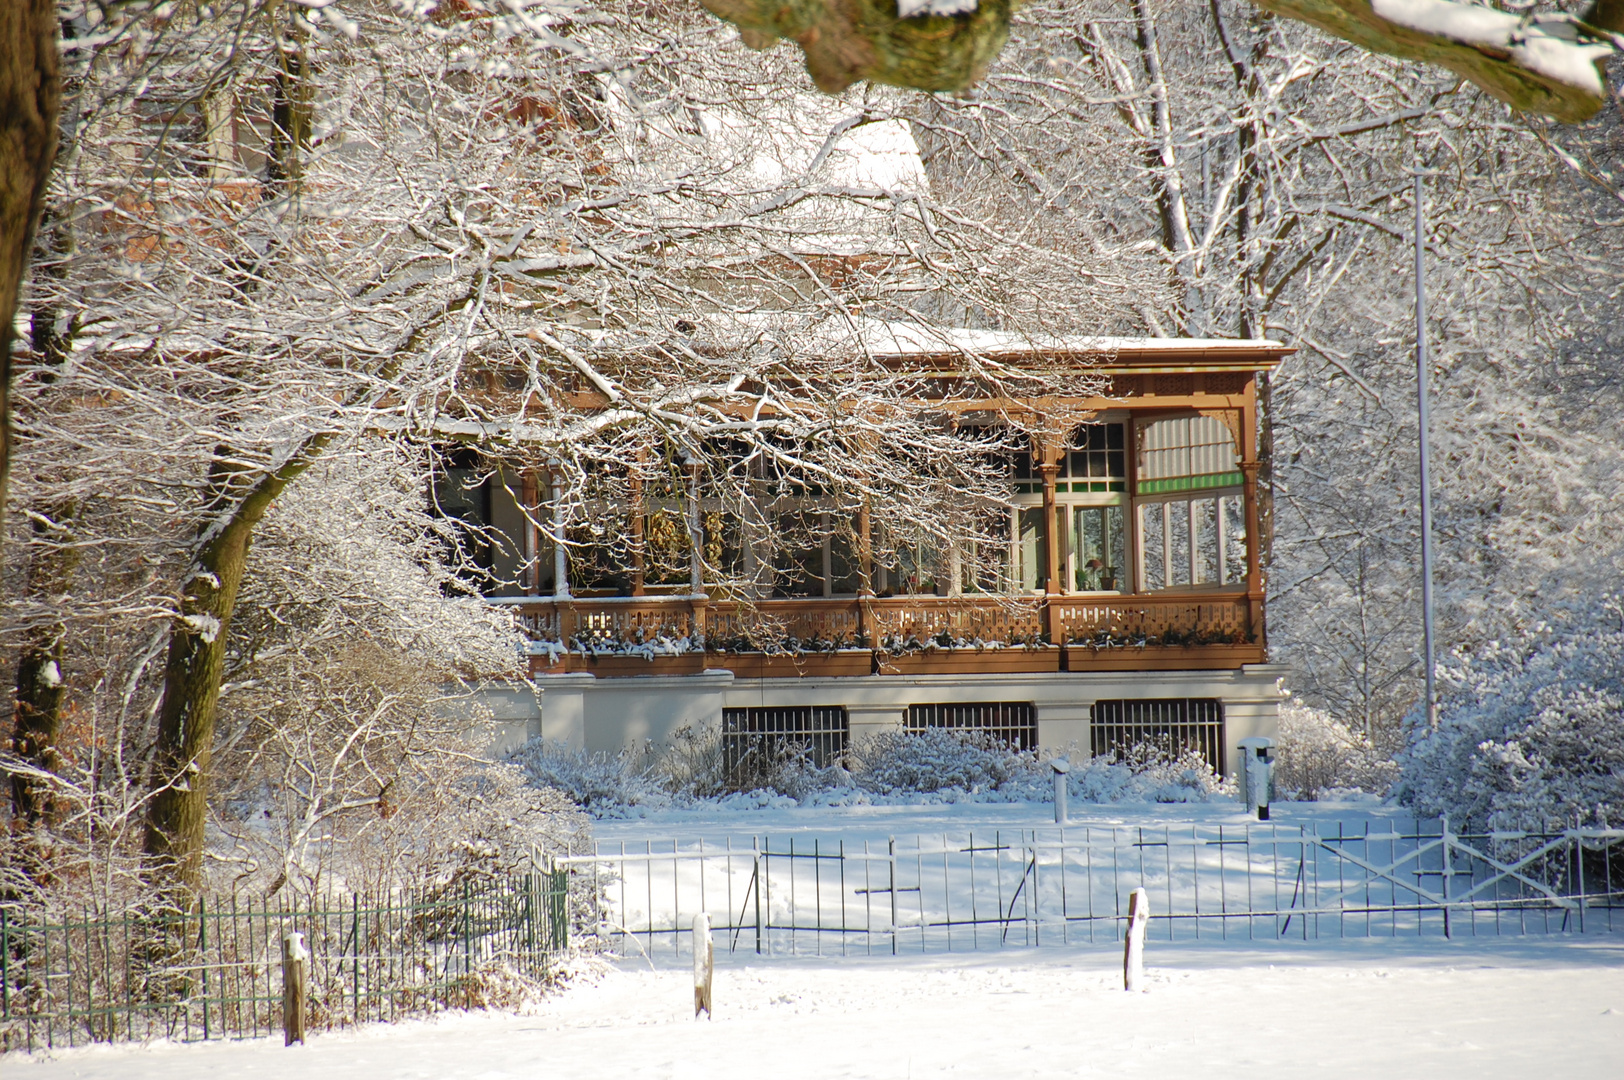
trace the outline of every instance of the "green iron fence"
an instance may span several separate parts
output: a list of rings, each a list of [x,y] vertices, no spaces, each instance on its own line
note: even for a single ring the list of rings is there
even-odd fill
[[[285,931],[303,932],[310,951],[308,1025],[312,1030],[382,1020],[439,1007],[479,1007],[515,981],[544,978],[552,961],[568,948],[569,926],[566,873],[536,872],[503,881],[373,895],[353,894],[305,903],[256,903],[243,899],[205,899],[193,913],[80,912],[0,906],[0,1051],[155,1038],[188,1040],[261,1036],[281,1031],[281,951]]]

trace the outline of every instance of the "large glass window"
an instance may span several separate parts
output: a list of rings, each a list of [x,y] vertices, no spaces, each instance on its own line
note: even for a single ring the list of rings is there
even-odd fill
[[[1127,577],[1128,571],[1124,511],[1121,505],[1072,507],[1071,546],[1074,582],[1073,588],[1078,591],[1123,591],[1128,587]]]
[[[1246,581],[1246,539],[1243,492],[1233,490],[1200,495],[1143,500],[1137,504],[1137,526],[1141,554],[1140,579],[1146,591],[1180,587],[1230,585]]]
[[[1246,542],[1242,480],[1235,438],[1227,424],[1212,416],[1185,416],[1150,421],[1139,426],[1139,465],[1135,485],[1135,530],[1138,540],[1138,579],[1143,590],[1232,585],[1245,581]]]
[[[1062,534],[1061,571],[1068,590],[1085,592],[1126,591],[1131,587],[1126,528],[1127,473],[1127,429],[1124,423],[1098,423],[1081,424],[1073,430],[1056,479],[1057,521]]]
[[[794,511],[775,515],[772,540],[773,564],[773,595],[784,597],[813,597],[856,594],[861,586],[861,567],[853,524],[842,515],[816,511]],[[892,581],[899,580],[893,568]]]
[[[1045,521],[1042,507],[1023,507],[1016,511],[1016,584],[1021,591],[1038,591],[1046,588],[1047,576],[1045,562]]]
[[[444,559],[474,588],[483,591],[494,586],[490,477],[475,451],[458,448],[434,460],[431,490],[432,512],[451,526],[440,535],[445,546]]]
[[[1127,475],[1125,425],[1118,423],[1092,423],[1078,426],[1073,432],[1068,452],[1062,460],[1059,478],[1068,481],[1068,487],[1061,489],[1073,492],[1125,492]]]

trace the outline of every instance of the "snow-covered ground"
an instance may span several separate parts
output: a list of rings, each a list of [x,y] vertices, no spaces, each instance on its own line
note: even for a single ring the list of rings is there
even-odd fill
[[[711,1080],[955,1077],[1256,1077],[1615,1078],[1624,1059],[1624,942],[1540,940],[1491,943],[1372,941],[1237,947],[1152,948],[1148,992],[1130,996],[1121,991],[1120,958],[1114,949],[1052,949],[893,959],[718,961],[715,1020],[693,1020],[689,969],[625,962],[548,999],[527,1015],[451,1014],[425,1021],[313,1036],[308,1046],[284,1049],[278,1040],[202,1045],[95,1048],[3,1062],[7,1080],[78,1078],[198,1080],[277,1076],[330,1080],[671,1077]]]
[[[1053,806],[1046,802],[1013,803],[941,802],[916,805],[798,806],[788,798],[761,797],[757,806],[740,796],[721,803],[648,811],[637,817],[595,821],[592,832],[601,844],[636,843],[669,839],[719,841],[729,837],[774,836],[824,836],[883,842],[890,837],[927,836],[943,832],[987,834],[999,829],[1053,829]],[[1207,803],[1132,803],[1100,804],[1072,803],[1069,814],[1070,827],[1078,829],[1189,824],[1223,825],[1255,823],[1242,804],[1223,797]],[[1323,828],[1343,821],[1351,832],[1365,821],[1412,818],[1404,808],[1387,806],[1372,798],[1367,801],[1278,803],[1271,808],[1271,821],[1286,828],[1311,823]]]

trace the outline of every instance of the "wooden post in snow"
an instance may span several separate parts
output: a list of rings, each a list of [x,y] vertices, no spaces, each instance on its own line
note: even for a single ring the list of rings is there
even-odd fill
[[[702,1010],[708,1018],[712,1016],[712,994],[714,971],[713,944],[708,914],[700,913],[694,917],[692,928],[692,938],[694,961],[694,1003],[696,1020]]]
[[[1141,990],[1143,979],[1143,951],[1149,912],[1148,895],[1143,887],[1134,889],[1130,896],[1127,932],[1125,936],[1124,967],[1124,989],[1128,992],[1137,992]]]
[[[282,939],[283,997],[283,1020],[286,1047],[296,1042],[304,1045],[307,995],[307,968],[309,953],[302,933],[287,929]]]

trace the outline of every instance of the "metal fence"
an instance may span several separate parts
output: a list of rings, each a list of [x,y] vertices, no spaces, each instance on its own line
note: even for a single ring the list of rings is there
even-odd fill
[[[905,728],[910,734],[920,733],[933,728],[944,728],[982,732],[987,737],[1018,750],[1031,750],[1037,747],[1037,723],[1035,706],[1029,702],[953,702],[909,705]]]
[[[354,894],[311,903],[259,904],[236,899],[204,900],[194,913],[89,912],[74,914],[0,905],[0,1050],[164,1037],[185,1040],[264,1035],[281,1030],[281,939],[285,930],[304,932],[310,950],[308,1026],[313,1029],[382,1020],[439,1006],[484,1005],[495,976],[543,977],[551,961],[569,946],[568,880],[563,870],[530,874],[493,884],[468,884],[370,897]]]
[[[1222,701],[1215,699],[1096,700],[1091,709],[1091,750],[1093,756],[1103,757],[1113,753],[1126,760],[1149,752],[1173,760],[1188,750],[1197,753],[1221,776],[1226,770]]]
[[[869,841],[802,837],[600,845],[596,853],[559,861],[597,898],[597,934],[615,948],[682,951],[694,914],[709,913],[721,949],[787,954],[899,953],[1117,941],[1123,931],[1128,894],[1137,886],[1149,890],[1153,936],[1170,940],[1594,933],[1624,928],[1624,830],[1459,835],[1439,821],[1372,822],[1329,828],[1257,825],[1042,829]]]

